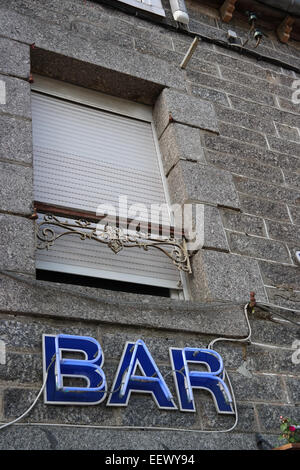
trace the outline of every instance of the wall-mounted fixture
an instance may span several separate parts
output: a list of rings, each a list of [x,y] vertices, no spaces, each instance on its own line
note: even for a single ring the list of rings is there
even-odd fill
[[[260,30],[256,29],[255,30],[253,34],[254,39],[256,40],[256,44],[255,48],[258,47],[263,36],[263,34]]]
[[[248,17],[248,21],[250,25],[250,28],[248,32],[247,38],[242,45],[243,45],[243,47],[247,44],[250,39],[251,35],[251,33],[256,42],[256,44],[253,48],[257,48],[259,45],[263,36],[263,32],[256,27],[257,16],[255,12],[247,11],[246,14]]]
[[[260,3],[277,10],[286,13],[286,17],[282,21],[275,29],[277,34],[278,39],[283,43],[288,43],[295,21],[296,17],[300,17],[300,0],[256,0]],[[220,17],[223,22],[228,23],[231,21],[236,7],[237,0],[224,0],[219,10],[220,12]],[[255,35],[257,42],[255,48],[259,45],[263,35],[259,30]],[[250,39],[248,38],[246,42]]]
[[[295,22],[295,18],[291,17],[292,16],[287,16],[277,28],[276,32],[279,39],[282,43],[288,43],[289,39],[290,39],[290,35],[292,31],[294,22]]]
[[[227,24],[232,18],[233,14],[235,10],[235,5],[237,1],[238,0],[225,0],[220,9],[220,14],[222,21],[226,22]]]
[[[170,4],[174,20],[180,23],[187,24],[189,23],[189,18],[186,6],[184,0],[170,0]]]
[[[237,34],[236,32],[232,30],[228,30],[227,35],[228,41],[231,43],[236,43],[238,38]]]

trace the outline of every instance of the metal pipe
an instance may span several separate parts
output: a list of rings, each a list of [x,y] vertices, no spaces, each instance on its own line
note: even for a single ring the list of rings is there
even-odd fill
[[[300,16],[300,0],[258,0],[259,2],[280,10],[281,10],[292,15]]]
[[[185,56],[182,61],[180,65],[181,69],[185,69],[193,54],[193,53],[197,46],[199,42],[199,38],[197,37],[195,37]]]

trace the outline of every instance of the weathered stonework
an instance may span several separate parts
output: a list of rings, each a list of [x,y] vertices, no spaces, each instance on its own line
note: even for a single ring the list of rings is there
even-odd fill
[[[32,163],[32,128],[31,121],[8,115],[2,114],[4,115],[0,115],[1,135],[0,148],[0,158],[4,161],[16,161],[31,165]]]
[[[192,223],[191,224],[191,232],[185,234],[189,242],[188,247],[191,253],[195,253],[199,248],[210,249],[220,251],[229,252],[229,247],[219,210],[219,208],[204,204],[193,204],[191,210]],[[187,221],[189,216],[185,215]]]
[[[200,134],[199,129],[175,123],[171,123],[164,131],[159,141],[161,150],[164,170],[166,175],[168,175],[172,168],[181,160],[197,161],[205,163],[204,154],[200,139]]]
[[[299,322],[300,288],[300,266],[294,253],[300,248],[300,107],[291,101],[293,81],[300,76],[300,46],[294,40],[284,47],[271,32],[256,50],[260,60],[254,57],[251,43],[246,45],[242,54],[228,47],[227,34],[229,25],[221,21],[218,10],[206,9],[201,1],[189,0],[190,30],[203,36],[185,71],[179,66],[194,38],[183,30],[176,29],[167,0],[163,1],[167,17],[159,24],[151,17],[140,17],[96,1],[62,0],[2,0],[0,8],[0,81],[5,83],[7,102],[0,104],[0,339],[5,345],[5,361],[0,362],[0,422],[7,422],[22,414],[35,398],[42,384],[42,334],[66,333],[92,336],[102,344],[105,356],[105,372],[111,385],[125,342],[141,338],[146,342],[171,389],[175,394],[168,354],[169,347],[206,347],[212,339],[220,337],[233,340],[216,343],[215,349],[221,354],[234,388],[240,419],[231,433],[203,432],[230,429],[235,417],[217,415],[211,396],[202,390],[195,393],[197,413],[159,411],[150,397],[133,395],[126,409],[109,408],[104,404],[88,407],[46,406],[41,399],[24,421],[32,424],[5,428],[1,432],[0,449],[257,449],[255,433],[259,432],[274,446],[278,445],[280,414],[299,419],[299,365],[291,360],[298,327],[286,320]],[[187,301],[83,287],[36,280],[34,220],[30,218],[33,210],[33,190],[32,133],[29,73],[36,73],[112,95],[153,106],[156,131],[171,202],[202,207],[193,227],[200,226],[201,249],[191,252],[192,274],[187,277],[192,297]],[[249,315],[252,331],[251,342],[239,342],[249,334],[243,308],[249,300],[250,291],[255,291],[257,301],[280,305],[286,308],[284,321],[271,312],[257,309]],[[232,25],[241,39],[246,37],[249,24],[242,21]]]
[[[194,296],[204,301],[209,301],[215,299],[222,299],[230,301],[233,297],[240,302],[244,299],[248,292],[252,291],[256,292],[257,298],[262,302],[266,302],[267,298],[264,291],[259,272],[257,261],[249,258],[245,264],[243,257],[237,255],[202,249],[192,258],[192,262],[193,274],[191,280],[191,288]]]
[[[182,93],[169,89],[165,89],[158,98],[154,110],[154,119],[159,138],[170,122],[176,122],[201,129],[209,130],[213,132],[218,132],[218,128],[215,113],[212,105],[206,101],[200,100]]]
[[[1,228],[0,233],[0,243],[1,261],[0,263],[1,269],[34,274],[35,272],[35,255],[34,232],[34,226],[33,221],[26,219],[28,218],[7,214],[0,214],[0,224]]]
[[[0,38],[0,53],[2,58],[0,68],[0,73],[3,73],[17,77],[28,79],[30,72],[30,49],[27,45],[14,41],[12,41],[6,38]]]
[[[168,177],[168,181],[172,203],[185,203],[191,201],[207,202],[222,206],[239,209],[239,202],[237,194],[232,181],[232,177],[230,173],[210,166],[187,161],[180,161],[172,170]]]
[[[17,213],[25,215],[30,215],[33,210],[32,203],[33,199],[32,188],[33,182],[32,184],[33,177],[32,172],[32,168],[22,165],[17,165],[9,163],[0,162],[0,176],[1,198],[0,207],[3,212],[8,212]]]

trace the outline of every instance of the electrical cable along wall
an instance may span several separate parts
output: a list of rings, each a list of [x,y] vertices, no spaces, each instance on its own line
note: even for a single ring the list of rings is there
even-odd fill
[[[49,403],[64,404],[69,402],[71,404],[87,404],[91,398],[87,396],[93,392],[98,392],[101,396],[100,402],[95,394],[91,402],[97,404],[102,401],[106,396],[106,380],[102,370],[100,368],[102,379],[98,386],[94,389],[89,385],[82,388],[74,387],[65,387],[63,384],[62,365],[69,362],[61,358],[64,347],[60,348],[59,344],[60,340],[67,343],[69,352],[77,347],[70,348],[70,344],[73,341],[80,343],[92,342],[94,347],[96,342],[99,352],[101,365],[103,365],[102,352],[100,345],[92,338],[67,335],[56,335],[55,338],[44,337],[44,349],[49,339],[55,342],[55,348],[50,355],[48,360],[44,356],[45,366],[43,384],[35,399],[29,408],[17,418],[10,422],[1,425],[0,430],[16,423],[24,418],[33,409],[41,395],[45,391],[45,403]],[[225,397],[229,410],[225,412],[235,414],[235,422],[233,426],[228,429],[221,429],[217,431],[205,430],[191,430],[182,428],[174,429],[172,431],[186,431],[195,433],[224,432],[232,431],[238,425],[238,413],[234,394],[228,374],[223,368],[222,358],[212,348],[216,342],[224,341],[251,342],[251,328],[248,317],[248,303],[244,308],[245,317],[249,331],[247,337],[239,339],[231,338],[218,338],[212,341],[206,349],[192,348],[185,348],[182,352],[184,357],[188,354],[191,362],[196,362],[196,357],[199,353],[201,357],[200,362],[208,364],[208,368],[211,373],[213,368],[212,364],[217,358],[218,368],[219,366],[218,375],[222,375],[229,385],[230,392],[223,380],[218,376],[218,385],[223,387],[221,389]],[[181,398],[182,392],[179,387],[179,383],[184,377],[184,385],[183,389],[187,396],[189,403],[194,402],[193,393],[193,388],[201,388],[209,390],[212,394],[219,412],[220,412],[219,405],[224,403],[223,398],[217,397],[215,387],[209,386],[209,380],[216,379],[217,375],[211,375],[208,373],[198,373],[194,372],[190,372],[185,358],[184,365],[181,369],[174,369],[176,363],[175,359],[178,351],[173,350],[172,371],[175,379],[178,373],[180,379],[177,383],[177,387],[178,397],[181,402],[181,410],[183,410]],[[125,393],[123,390],[126,383],[125,391],[129,383],[134,378],[135,381],[146,382],[146,375],[145,370],[141,377],[133,376],[132,371],[137,369],[131,364],[134,359],[134,354],[137,354],[140,345],[150,360],[153,361],[145,344],[141,339],[136,342],[127,346],[127,351],[130,351],[131,357],[129,366],[125,370],[122,376],[121,374],[122,368],[120,364],[118,372],[113,386],[108,398],[110,406],[116,406],[121,403]],[[154,362],[151,363],[155,373],[151,377],[147,377],[148,380],[156,381],[158,376],[160,384],[165,388],[166,400],[169,404],[170,408],[176,408],[173,398],[164,380]],[[76,372],[70,370],[79,367],[83,371],[83,360],[69,360],[70,373],[76,376]],[[50,370],[53,366],[55,368],[54,377],[55,375],[56,391],[49,392]],[[63,393],[60,395],[62,402],[54,402],[53,398],[49,400],[50,395],[56,396],[60,389]],[[75,397],[81,391],[81,397],[87,397],[87,402],[82,401]],[[118,376],[123,378],[118,387]],[[167,409],[166,405],[162,407],[158,400],[159,407]],[[157,400],[158,395],[152,391]],[[144,392],[149,392],[146,386]],[[157,430],[164,430],[161,426]],[[195,383],[195,377],[199,378]],[[73,400],[71,395],[75,393]],[[155,429],[151,425],[149,429]],[[128,396],[126,403],[127,406],[129,396]],[[166,427],[165,430],[172,430]],[[133,389],[133,391],[138,391],[138,389]]]

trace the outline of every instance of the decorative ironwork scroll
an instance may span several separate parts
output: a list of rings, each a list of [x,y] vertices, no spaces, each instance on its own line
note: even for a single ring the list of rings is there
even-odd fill
[[[120,228],[106,224],[101,230],[98,224],[83,219],[75,220],[61,220],[57,217],[51,214],[45,214],[42,220],[36,220],[36,227],[37,249],[49,249],[58,239],[67,235],[77,235],[82,240],[90,239],[105,244],[116,254],[124,248],[138,247],[146,251],[150,248],[156,248],[169,257],[175,266],[180,270],[188,273],[192,273],[188,252],[184,238],[180,240],[171,237],[155,236],[147,233],[137,232],[130,234],[126,231]]]

